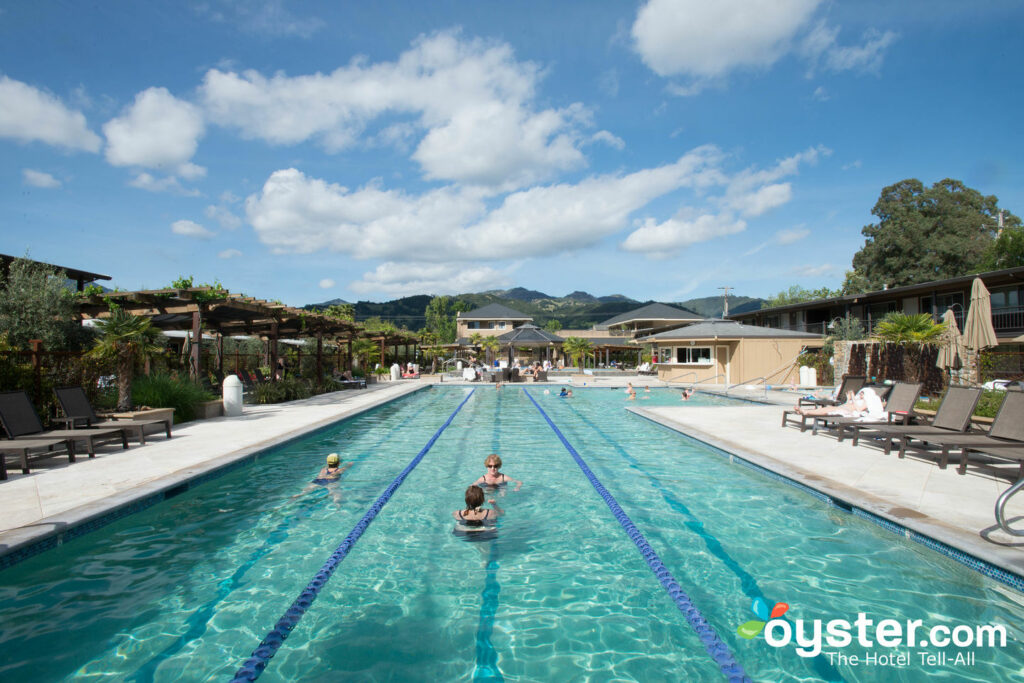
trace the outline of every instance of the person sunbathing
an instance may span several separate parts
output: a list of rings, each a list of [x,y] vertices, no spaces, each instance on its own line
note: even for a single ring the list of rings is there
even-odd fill
[[[865,387],[855,394],[851,391],[847,393],[847,401],[841,405],[812,408],[797,406],[793,409],[796,413],[805,416],[835,416],[858,417],[883,413],[884,405],[876,393],[870,388]]]

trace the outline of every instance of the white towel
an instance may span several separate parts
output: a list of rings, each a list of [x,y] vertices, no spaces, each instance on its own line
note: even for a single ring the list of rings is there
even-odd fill
[[[867,409],[861,416],[861,419],[866,421],[883,420],[887,417],[881,399],[875,391],[870,388],[864,388],[861,390]]]

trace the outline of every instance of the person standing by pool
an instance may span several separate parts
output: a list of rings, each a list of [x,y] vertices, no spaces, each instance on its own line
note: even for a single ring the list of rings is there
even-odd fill
[[[636,400],[636,392],[631,382],[627,382],[627,388],[625,392],[627,395],[627,400],[631,401]]]
[[[480,534],[484,532],[492,532],[487,536],[492,536],[494,532],[494,523],[504,512],[493,499],[487,500],[494,508],[485,510],[482,506],[485,498],[483,490],[475,484],[467,488],[464,495],[465,509],[456,510],[452,514],[457,523],[454,533],[466,536]]]
[[[511,478],[500,471],[502,464],[501,458],[496,454],[490,454],[485,460],[485,464],[486,472],[474,482],[474,486],[483,487],[496,487],[508,484],[510,482],[516,482],[515,492],[521,489],[522,482]]]

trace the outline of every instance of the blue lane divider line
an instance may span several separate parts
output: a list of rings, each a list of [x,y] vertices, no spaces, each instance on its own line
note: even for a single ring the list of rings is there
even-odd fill
[[[753,599],[759,598],[771,605],[775,602],[767,598],[752,575],[743,568],[728,552],[717,538],[705,528],[704,523],[662,483],[656,475],[652,474],[612,437],[584,415],[573,405],[567,405],[568,409],[606,441],[634,469],[640,472],[650,480],[651,484],[661,495],[670,508],[688,518],[683,524],[705,542],[705,546],[712,555],[720,559],[726,567],[732,571],[740,581],[744,594]],[[813,666],[822,680],[837,683],[844,681],[841,673],[830,664],[824,655],[820,654],[813,658]],[[654,422],[662,429],[678,434],[674,430]]]
[[[525,387],[524,392],[540,413],[581,469],[592,485],[608,506],[616,519],[641,553],[645,561],[700,639],[705,649],[718,666],[721,672],[731,681],[750,681],[739,662],[680,586],[641,533],[611,494],[594,474],[580,455]]]
[[[253,652],[249,659],[239,668],[232,679],[232,683],[239,683],[256,680],[317,597],[338,566],[409,474],[419,463],[475,392],[473,388],[421,450],[377,499],[310,582]]]

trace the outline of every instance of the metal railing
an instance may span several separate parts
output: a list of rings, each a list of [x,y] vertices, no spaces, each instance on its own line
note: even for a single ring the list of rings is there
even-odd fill
[[[725,393],[726,397],[732,389],[748,384],[759,381],[763,381],[764,393],[764,398],[767,399],[767,389],[768,391],[767,377],[758,377],[741,382],[727,387]]]
[[[675,377],[670,377],[665,379],[666,384],[670,382],[681,381],[685,377],[693,375],[695,379],[695,381],[699,374],[693,371],[688,371],[679,376]]]
[[[1006,520],[1005,513],[1005,508],[1006,504],[1010,498],[1024,487],[1024,477],[1001,494],[997,500],[995,507],[995,515],[997,523],[1001,529],[1013,536],[1024,537],[1024,530],[1018,530],[1011,528]]]

